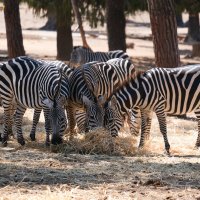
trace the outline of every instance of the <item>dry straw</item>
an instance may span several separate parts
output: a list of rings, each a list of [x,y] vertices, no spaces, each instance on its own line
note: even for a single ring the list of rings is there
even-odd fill
[[[136,144],[137,140],[132,136],[121,136],[114,138],[104,129],[100,128],[83,135],[78,134],[76,137],[71,140],[66,141],[62,146],[59,146],[59,149],[54,147],[50,149],[52,149],[52,151],[56,152],[58,151],[66,154],[69,153],[73,152],[85,154],[97,154],[118,155],[128,155],[132,156],[132,155],[136,154],[136,149],[137,151]]]

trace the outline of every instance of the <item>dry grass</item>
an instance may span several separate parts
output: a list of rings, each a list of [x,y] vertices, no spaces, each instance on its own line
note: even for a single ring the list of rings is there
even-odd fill
[[[18,200],[57,199],[63,200],[65,199],[90,200],[97,199],[101,200],[106,199],[112,200],[121,199],[127,200],[138,199],[198,199],[200,196],[199,187],[200,183],[199,162],[200,155],[199,151],[193,149],[197,135],[197,122],[192,120],[184,120],[171,117],[167,117],[168,131],[168,135],[171,146],[172,158],[163,154],[164,150],[163,138],[159,131],[158,123],[156,117],[153,118],[151,133],[151,138],[143,151],[138,152],[137,148],[138,144],[138,139],[130,135],[126,126],[115,140],[102,128],[84,135],[79,134],[71,141],[66,140],[63,145],[56,148],[57,153],[53,153],[50,149],[45,147],[44,124],[40,122],[37,133],[37,141],[32,143],[29,139],[29,133],[32,121],[32,112],[29,111],[25,117],[25,121],[23,125],[24,135],[26,139],[26,147],[19,146],[14,138],[9,141],[9,149],[0,149],[0,200],[9,200],[20,199]]]
[[[72,152],[74,152],[84,154],[97,154],[116,155],[126,155],[133,156],[136,152],[136,147],[135,147],[137,140],[134,138],[129,136],[125,136],[114,138],[104,129],[103,128],[99,128],[84,135],[78,135],[73,139],[64,143],[59,151],[66,154]]]

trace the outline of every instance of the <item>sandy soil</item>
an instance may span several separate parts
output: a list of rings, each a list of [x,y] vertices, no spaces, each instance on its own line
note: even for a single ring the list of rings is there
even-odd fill
[[[5,200],[16,199],[20,200],[39,199],[57,199],[105,200],[123,199],[129,200],[154,199],[193,199],[200,200],[200,151],[193,148],[197,137],[197,122],[193,119],[194,115],[189,115],[190,119],[177,119],[173,117],[167,117],[168,129],[168,135],[171,146],[172,157],[169,157],[164,154],[164,149],[163,139],[160,133],[157,120],[154,115],[151,132],[151,139],[146,149],[142,152],[136,152],[130,155],[128,152],[124,155],[90,154],[82,154],[75,151],[62,151],[62,153],[52,153],[49,149],[44,147],[44,139],[45,135],[44,126],[44,119],[41,117],[37,132],[37,142],[30,142],[28,137],[32,121],[32,110],[28,110],[25,115],[23,126],[24,133],[27,143],[25,147],[20,147],[13,138],[9,143],[8,148],[0,148],[0,199]],[[27,54],[35,57],[55,59],[56,53],[56,32],[40,31],[36,29],[40,27],[46,22],[45,18],[41,19],[33,15],[31,11],[24,4],[20,8],[25,50]],[[145,68],[154,64],[153,56],[154,57],[152,41],[148,39],[151,35],[148,13],[137,13],[137,15],[130,18],[131,22],[127,24],[127,43],[134,43],[134,49],[128,49],[127,51],[135,63],[136,67]],[[84,26],[86,30],[88,43],[94,51],[108,51],[105,27],[100,27],[91,30],[86,22]],[[184,59],[186,55],[191,53],[191,46],[184,44],[182,38],[187,32],[187,28],[179,28],[178,31],[180,38],[179,45],[182,63],[195,63],[199,60],[191,59]],[[0,12],[0,54],[6,55],[6,38],[3,12]],[[81,45],[80,35],[76,32],[73,32],[74,45]],[[121,137],[131,137],[126,129],[121,133]],[[131,140],[127,140],[127,145],[132,145],[136,149],[138,143],[130,144]],[[76,25],[73,25],[72,30],[76,30]],[[183,20],[187,20],[186,13]],[[4,131],[1,124],[0,131]],[[35,30],[27,30],[31,28]]]

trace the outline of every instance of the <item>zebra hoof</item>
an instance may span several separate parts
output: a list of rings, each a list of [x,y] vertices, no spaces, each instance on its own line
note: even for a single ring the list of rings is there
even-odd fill
[[[36,134],[30,134],[31,141],[35,141],[36,140],[35,135]]]
[[[46,147],[49,147],[50,146],[50,142],[48,141],[45,142]]]
[[[2,141],[2,137],[0,133],[0,141]]]
[[[53,139],[52,137],[51,143],[54,145],[62,144],[63,142],[62,138],[60,137],[54,137]]]
[[[165,154],[169,157],[171,157],[171,155],[168,149],[167,151],[166,149]]]
[[[18,143],[22,145],[23,147],[25,144],[25,143],[24,139],[20,139],[20,141],[18,138]]]

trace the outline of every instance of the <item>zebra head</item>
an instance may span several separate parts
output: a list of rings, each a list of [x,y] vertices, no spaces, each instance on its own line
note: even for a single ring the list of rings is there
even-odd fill
[[[93,51],[89,48],[88,48],[81,46],[75,46],[73,49],[72,53],[71,54],[70,63],[69,61],[71,67],[71,65],[76,65],[80,64],[80,65],[85,63],[87,62],[86,57],[87,54],[92,52]]]
[[[57,86],[55,90],[55,94],[53,98],[53,100],[51,100],[47,98],[43,101],[43,104],[49,108],[49,121],[51,125],[52,131],[53,132],[51,142],[53,144],[58,144],[62,143],[62,136],[66,128],[67,122],[65,112],[64,106],[65,108],[66,101],[69,96],[69,86],[68,79],[63,75],[62,74],[60,80],[58,80]]]
[[[103,107],[103,105],[105,102],[107,98],[107,91],[106,93],[103,89],[102,91],[103,87],[103,86],[100,82],[101,79],[99,78],[102,77],[103,79],[102,72],[101,74],[98,68],[99,67],[98,65],[100,64],[105,66],[107,64],[103,62],[102,63],[96,62],[98,61],[94,61],[92,62],[87,63],[83,65],[82,66],[82,70],[83,76],[88,88],[95,97],[96,98],[99,105],[99,106]]]
[[[104,119],[104,127],[109,130],[110,134],[114,137],[116,137],[117,136],[120,129],[123,126],[124,122],[125,119],[123,115],[120,114],[118,105],[117,104],[117,100],[115,96],[112,96],[111,100],[106,102],[104,105],[104,110],[105,114]]]
[[[89,132],[87,131],[92,130],[98,127],[103,127],[104,110],[100,107],[99,108],[98,104],[91,100],[87,97],[84,94],[83,97],[82,97],[84,105],[86,109],[86,132]]]

